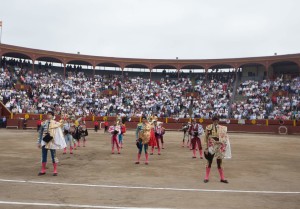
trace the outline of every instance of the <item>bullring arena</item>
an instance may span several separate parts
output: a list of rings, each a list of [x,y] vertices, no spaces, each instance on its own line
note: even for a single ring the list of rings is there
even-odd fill
[[[52,177],[52,165],[48,165],[48,173],[44,176],[36,176],[40,168],[40,151],[36,146],[37,133],[33,130],[1,130],[0,151],[1,158],[0,165],[1,169],[0,176],[0,208],[122,208],[208,208],[253,208],[299,208],[300,200],[300,178],[299,174],[300,166],[298,162],[300,145],[299,136],[293,135],[248,134],[230,133],[230,138],[233,158],[224,162],[225,174],[230,184],[220,184],[215,162],[214,163],[209,184],[203,184],[205,161],[199,158],[193,159],[189,149],[181,147],[182,132],[168,131],[165,136],[165,148],[160,156],[156,154],[150,157],[149,165],[134,165],[137,149],[136,150],[134,132],[130,130],[126,133],[124,147],[120,155],[110,153],[110,136],[100,131],[96,133],[91,130],[88,139],[87,146],[78,148],[73,154],[62,155],[62,150],[57,153],[59,160],[58,170],[60,174],[56,177]]]
[[[0,44],[1,69],[0,80],[1,89],[0,114],[0,161],[0,208],[112,208],[116,209],[177,208],[290,208],[299,208],[300,200],[300,174],[299,153],[300,145],[299,137],[300,131],[300,54],[242,58],[185,60],[173,59],[140,59],[105,57],[66,53],[35,49],[5,44]],[[195,119],[197,123],[205,127],[212,123],[213,116],[221,117],[220,124],[228,128],[233,158],[223,161],[225,176],[229,184],[220,183],[218,171],[214,161],[208,184],[204,182],[206,160],[198,158],[193,158],[190,149],[182,146],[182,126]],[[38,176],[41,166],[41,152],[37,144],[38,133],[35,128],[39,122],[45,121],[49,110],[55,114],[57,122],[65,117],[82,119],[89,131],[86,147],[78,147],[73,154],[63,154],[62,150],[57,150],[58,164],[58,176],[52,176],[53,167],[48,155],[47,174]],[[135,164],[137,153],[135,129],[144,116],[154,116],[154,114],[167,130],[164,137],[165,145],[161,155],[154,154],[149,156],[149,165],[144,164],[144,154],[139,165]],[[126,119],[127,130],[121,154],[111,154],[111,135],[103,132],[103,124],[105,120],[111,125],[115,123],[116,118]],[[97,132],[92,131],[96,122],[100,122],[102,129]],[[204,136],[200,136],[203,144]]]
[[[292,0],[211,1],[199,0],[42,0],[0,0],[0,209],[208,209],[300,209],[300,26],[300,1]]]

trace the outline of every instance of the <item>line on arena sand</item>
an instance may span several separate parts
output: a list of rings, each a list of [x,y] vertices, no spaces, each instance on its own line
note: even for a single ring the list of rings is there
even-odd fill
[[[226,190],[206,189],[196,189],[178,188],[158,187],[150,187],[144,186],[146,187],[138,186],[134,186],[114,185],[109,185],[89,184],[68,183],[52,182],[33,181],[27,180],[18,180],[0,179],[0,182],[24,183],[33,184],[56,185],[69,186],[94,187],[105,188],[133,189],[154,190],[158,190],[175,191],[179,191],[200,192],[211,192],[232,193],[246,193],[267,194],[300,194],[300,192],[282,191],[261,191],[241,190]]]
[[[64,207],[81,208],[90,208],[107,209],[153,209],[155,208],[134,207],[127,207],[109,206],[105,206],[87,205],[67,204],[48,203],[40,203],[24,202],[0,201],[0,204],[15,205],[23,205],[38,206],[42,206],[59,207]],[[162,209],[169,209],[167,208],[159,208]],[[158,209],[156,207],[155,209]]]

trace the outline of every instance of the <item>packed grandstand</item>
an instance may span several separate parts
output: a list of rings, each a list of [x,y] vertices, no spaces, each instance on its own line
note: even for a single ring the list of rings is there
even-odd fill
[[[43,114],[50,110],[59,115],[63,113],[78,116],[86,115],[105,116],[116,116],[139,117],[143,115],[155,115],[159,117],[182,118],[201,118],[208,119],[215,115],[221,118],[248,119],[278,119],[291,120],[300,118],[300,80],[299,71],[291,75],[278,73],[271,79],[261,76],[253,76],[243,77],[243,69],[241,68],[236,71],[214,69],[208,73],[191,71],[178,75],[164,70],[156,73],[150,79],[148,73],[142,71],[122,74],[112,71],[98,70],[94,76],[79,65],[71,64],[67,65],[65,75],[62,67],[54,66],[49,62],[38,62],[33,72],[31,63],[26,59],[4,56],[1,60],[0,77],[0,101],[13,113],[20,113]],[[28,88],[16,88],[17,84],[30,87]]]

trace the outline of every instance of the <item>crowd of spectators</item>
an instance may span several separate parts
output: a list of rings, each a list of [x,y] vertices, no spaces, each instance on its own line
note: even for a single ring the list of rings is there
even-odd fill
[[[47,64],[43,70],[32,72],[28,62],[12,60],[2,60],[2,68],[0,68],[0,100],[14,113],[26,113],[43,114],[50,110],[54,111],[58,114],[81,115],[112,116],[120,115],[129,117],[154,114],[160,117],[187,118],[191,117],[210,118],[215,115],[222,118],[249,119],[299,119],[300,113],[300,77],[286,81],[281,78],[271,81],[264,80],[260,82],[251,80],[244,81],[237,87],[236,92],[238,99],[233,101],[235,78],[235,74],[231,72],[210,73],[206,75],[201,74],[193,80],[188,76],[178,78],[163,77],[159,80],[152,80],[140,77],[128,77],[124,79],[117,75],[97,75],[90,77],[83,72],[80,67],[76,67],[76,71],[69,65],[65,79],[61,73],[51,72],[51,64]],[[16,90],[15,85],[19,83],[30,86],[29,90]],[[274,98],[271,93],[277,91],[286,91],[287,95],[278,95]],[[103,91],[112,91],[114,94],[104,94]],[[195,95],[187,94],[194,91]]]
[[[241,99],[233,102],[231,107],[232,111],[232,117],[236,119],[291,119],[300,119],[300,77],[297,77],[291,80],[283,80],[281,76],[272,81],[268,81],[264,80],[261,82],[250,80],[245,81],[241,83],[239,87],[237,88],[237,92]],[[275,92],[282,92],[279,94],[272,94]]]

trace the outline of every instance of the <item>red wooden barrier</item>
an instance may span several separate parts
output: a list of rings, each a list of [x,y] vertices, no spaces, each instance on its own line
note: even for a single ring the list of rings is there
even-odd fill
[[[279,124],[279,120],[244,120],[246,124],[239,124],[239,120],[231,119],[230,120],[226,119],[220,119],[220,124],[228,126],[229,131],[246,132],[259,132],[278,133]],[[41,116],[44,121],[47,117],[47,115],[31,114],[14,114],[12,119],[8,119],[7,126],[17,126],[22,129],[22,123],[20,118],[28,118],[27,127],[36,127],[36,120],[40,119]],[[165,129],[177,130],[181,129],[182,125],[190,121],[190,118],[173,119],[175,118],[158,118],[159,121],[163,122]],[[110,126],[116,121],[116,117],[88,116],[85,119],[88,128],[94,128],[93,119],[102,122],[106,119],[109,123]],[[289,120],[285,120],[283,125],[287,127],[289,135],[295,133],[300,134],[300,121]],[[140,122],[140,117],[132,117],[129,122],[125,122],[128,129],[132,129],[136,128],[136,124]],[[212,119],[201,119],[197,118],[196,120],[204,127],[207,125],[212,123]],[[56,116],[56,120],[60,120],[60,116]]]

